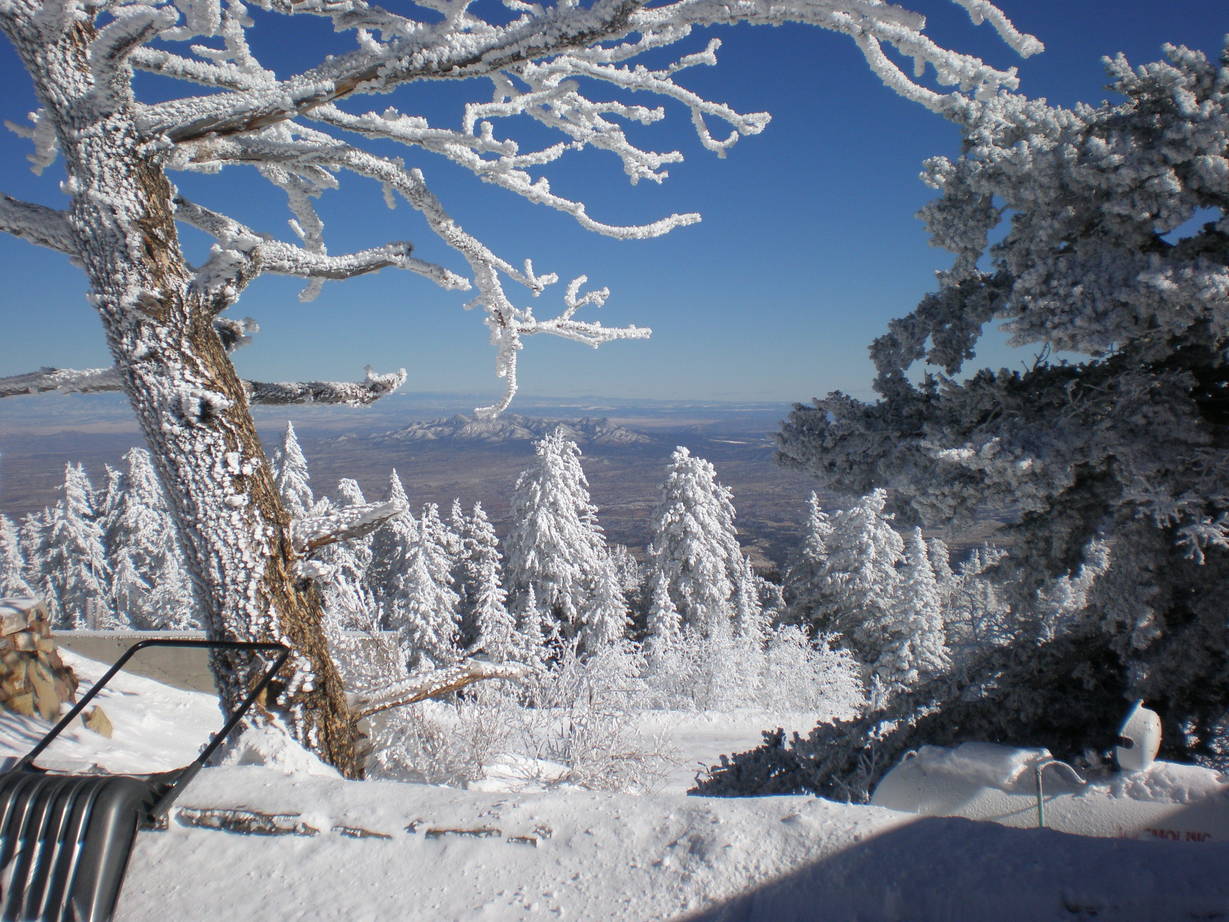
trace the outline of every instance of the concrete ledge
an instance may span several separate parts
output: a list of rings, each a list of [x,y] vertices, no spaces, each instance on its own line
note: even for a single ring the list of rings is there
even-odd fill
[[[176,688],[213,694],[216,690],[209,666],[209,650],[167,647],[142,650],[126,665],[124,671],[149,678]],[[108,665],[113,663],[136,642],[149,639],[204,639],[204,632],[58,631],[52,635],[59,646],[79,655]]]

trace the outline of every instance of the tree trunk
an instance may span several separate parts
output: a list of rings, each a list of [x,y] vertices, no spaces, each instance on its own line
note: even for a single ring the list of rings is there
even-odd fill
[[[25,0],[0,13],[0,23],[20,55],[56,128],[71,197],[69,218],[111,352],[172,503],[209,637],[219,640],[279,640],[294,649],[270,703],[298,741],[352,778],[363,770],[355,745],[356,727],[324,638],[320,598],[313,588],[296,583],[289,517],[279,498],[250,413],[246,393],[212,325],[213,311],[192,284],[192,274],[182,257],[173,216],[172,189],[159,164],[160,151],[142,141],[135,126],[126,70],[111,81],[91,70],[89,48],[98,33],[90,23],[72,22],[54,42],[30,25],[43,13],[43,5]],[[261,672],[261,664],[215,653],[212,665],[224,707],[234,707]],[[267,710],[252,719],[268,721]]]

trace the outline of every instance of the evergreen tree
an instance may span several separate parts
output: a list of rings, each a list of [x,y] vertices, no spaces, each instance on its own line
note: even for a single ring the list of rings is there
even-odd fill
[[[462,550],[460,568],[461,577],[456,587],[460,599],[458,604],[460,641],[463,648],[476,647],[497,661],[514,658],[517,652],[516,625],[508,609],[497,536],[481,504],[475,503],[469,516],[461,514],[458,502],[454,507],[452,518],[455,529],[459,524]]]
[[[49,507],[39,512],[27,514],[23,519],[18,534],[19,546],[26,565],[26,582],[34,591],[34,596],[45,602],[53,625],[60,622],[60,607],[55,588],[51,582],[48,567],[49,550],[47,541],[51,512]]]
[[[686,627],[690,627],[701,636],[728,635],[731,631],[735,585],[742,568],[742,556],[734,525],[735,514],[730,490],[718,483],[713,465],[704,459],[692,457],[687,448],[679,446],[672,455],[658,505],[652,517],[652,538],[648,551],[650,580],[665,580],[670,596]]]
[[[195,620],[192,613],[192,592],[167,499],[148,452],[143,448],[132,448],[124,455],[125,469],[122,475],[109,478],[109,512],[106,516],[107,545],[112,573],[110,593],[117,620],[143,630],[181,627]]]
[[[627,605],[617,568],[608,556],[601,561],[593,582],[593,589],[579,614],[579,650],[586,655],[591,655],[603,649],[616,646],[626,637],[629,621]]]
[[[825,602],[816,612],[815,626],[821,631],[834,633],[866,664],[877,662],[887,640],[885,629],[894,617],[893,603],[898,593],[897,565],[901,559],[904,545],[884,511],[887,496],[884,490],[874,490],[850,507],[833,515],[829,551],[820,579],[819,596]]]
[[[880,652],[872,667],[883,689],[889,693],[911,688],[944,672],[949,664],[944,635],[940,592],[930,561],[930,551],[920,529],[915,528],[909,541],[896,596],[889,619],[878,628],[884,638],[879,642]]]
[[[275,455],[273,462],[275,473],[275,484],[287,510],[293,519],[301,518],[309,514],[316,504],[309,483],[309,473],[306,459],[301,449],[292,423],[288,420],[281,448]]]
[[[402,580],[400,597],[397,601],[397,613],[401,620],[396,626],[411,650],[411,666],[417,668],[427,664],[436,665],[457,661],[461,652],[457,644],[457,595],[452,588],[452,563],[447,553],[450,540],[435,503],[424,505],[416,542],[411,546]]]
[[[331,543],[317,553],[317,559],[332,570],[332,577],[321,586],[326,611],[332,622],[333,635],[337,637],[337,631],[364,630],[371,626],[377,610],[376,600],[368,584],[369,572],[373,556],[371,535]],[[337,492],[342,505],[362,505],[367,502],[357,481],[346,478],[339,481]]]
[[[1224,491],[1229,478],[1229,412],[1225,279],[1229,270],[1229,173],[1224,168],[1229,126],[1229,68],[1192,49],[1168,46],[1165,60],[1134,68],[1122,55],[1106,60],[1117,102],[1064,108],[1004,92],[948,109],[965,136],[960,157],[928,159],[924,176],[941,194],[921,212],[935,241],[955,254],[952,267],[909,315],[893,322],[872,347],[879,400],[867,404],[838,393],[792,413],[778,441],[783,456],[840,491],[892,483],[904,514],[919,521],[966,525],[994,509],[1009,510],[1010,556],[997,567],[1014,614],[1014,650],[996,650],[961,680],[971,691],[915,702],[936,737],[980,725],[987,737],[1030,741],[1063,756],[1114,742],[1109,732],[1131,700],[1145,699],[1162,717],[1166,758],[1223,764],[1229,744],[1229,641],[1223,605],[1229,590],[1229,524]],[[1038,358],[1025,370],[972,370],[967,365],[982,334],[1000,323]],[[1077,593],[1072,586],[1095,571],[1104,585]],[[920,379],[909,371],[922,362],[943,371]],[[1088,606],[1073,613],[1069,601],[1082,596]],[[1080,359],[1051,360],[1057,351]]]
[[[535,444],[535,462],[518,477],[512,497],[512,527],[507,540],[507,573],[509,588],[519,600],[532,588],[537,605],[550,612],[559,623],[558,633],[566,639],[574,638],[579,628],[579,618],[594,591],[594,580],[606,563],[607,554],[595,507],[591,502],[577,444],[567,439],[560,429]]]
[[[645,652],[653,662],[667,658],[678,646],[681,640],[682,626],[681,617],[670,597],[668,579],[664,573],[658,573],[654,582],[646,620]]]
[[[47,553],[45,566],[48,582],[59,604],[61,626],[79,629],[101,625],[110,609],[107,589],[109,573],[101,530],[93,509],[93,492],[83,466],[68,464],[65,469],[64,496],[52,509],[46,536]]]
[[[405,594],[405,575],[412,547],[418,540],[418,525],[410,511],[407,495],[395,469],[390,473],[389,486],[386,501],[395,502],[405,510],[390,518],[371,535],[371,560],[368,570],[368,586],[377,608],[379,624],[385,629],[394,629],[405,620],[400,606]]]
[[[766,640],[768,634],[769,626],[765,619],[760,596],[760,580],[753,571],[749,557],[744,555],[736,583],[733,602],[735,635],[756,648],[761,648]]]
[[[791,623],[811,627],[816,621],[818,612],[831,611],[831,602],[824,594],[827,584],[823,578],[833,527],[821,504],[817,493],[813,491],[808,500],[808,513],[801,541],[786,571],[783,584],[786,618]]]
[[[0,597],[33,597],[37,595],[34,589],[26,580],[26,563],[22,551],[16,525],[5,515],[0,512]]]

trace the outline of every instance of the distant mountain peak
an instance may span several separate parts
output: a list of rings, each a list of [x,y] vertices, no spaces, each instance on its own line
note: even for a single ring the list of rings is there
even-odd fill
[[[375,438],[384,441],[428,441],[451,440],[480,442],[494,444],[541,439],[557,429],[562,429],[567,437],[580,444],[621,445],[640,444],[652,441],[648,436],[610,422],[608,418],[585,417],[573,420],[561,420],[506,413],[493,419],[485,419],[459,414],[446,418],[415,423],[401,429],[383,433]]]

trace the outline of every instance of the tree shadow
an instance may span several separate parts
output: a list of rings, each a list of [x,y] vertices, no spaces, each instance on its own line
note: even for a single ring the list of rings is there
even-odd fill
[[[787,875],[684,918],[689,922],[788,922],[811,920],[930,922],[1037,922],[1041,920],[1097,919],[1118,922],[1165,922],[1182,919],[1229,919],[1229,843],[1192,844],[1074,836],[1047,829],[1018,829],[958,818],[925,817],[863,840]]]

